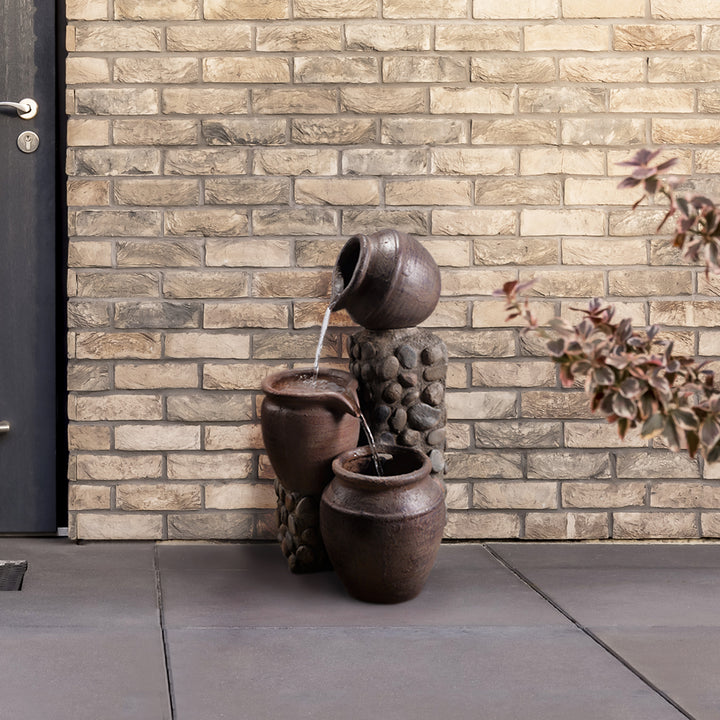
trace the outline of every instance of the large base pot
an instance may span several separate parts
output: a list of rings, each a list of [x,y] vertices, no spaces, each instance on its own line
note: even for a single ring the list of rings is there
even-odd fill
[[[441,541],[446,518],[444,485],[431,475],[431,463],[428,457],[415,448],[385,447],[380,449],[384,456],[391,456],[383,462],[383,478],[374,472],[370,447],[363,447],[343,453],[333,461],[334,478],[322,494],[320,506],[320,528],[327,552],[334,568],[350,595],[365,602],[396,603],[411,599],[420,593],[434,564]]]

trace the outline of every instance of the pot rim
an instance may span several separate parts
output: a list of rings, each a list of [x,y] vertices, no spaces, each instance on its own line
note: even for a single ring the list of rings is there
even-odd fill
[[[314,377],[314,370],[311,366],[277,371],[266,376],[261,383],[261,388],[266,395],[285,398],[300,398],[306,400],[321,399],[330,393],[326,390],[320,391],[316,393],[302,392],[293,389],[292,383],[282,387],[277,387],[277,384],[286,379],[298,379],[304,376],[310,378]],[[317,378],[335,380],[350,392],[357,391],[358,383],[356,379],[349,371],[332,368],[320,368]]]
[[[396,475],[382,476],[370,475],[354,472],[343,466],[349,459],[369,457],[373,454],[369,445],[359,447],[343,452],[333,460],[332,467],[334,475],[350,482],[354,485],[376,490],[412,484],[431,474],[432,466],[430,459],[425,453],[413,447],[406,447],[394,445],[386,445],[378,444],[377,449],[378,453],[403,454],[414,456],[419,462],[419,466],[408,472]]]
[[[331,307],[333,311],[344,309],[348,296],[355,292],[367,274],[370,263],[369,238],[364,234],[357,234],[350,237],[341,249],[336,260],[333,273],[331,294]],[[342,290],[334,296],[335,278],[341,275],[340,269],[341,258],[352,246],[359,244],[358,258],[349,281],[343,285]]]

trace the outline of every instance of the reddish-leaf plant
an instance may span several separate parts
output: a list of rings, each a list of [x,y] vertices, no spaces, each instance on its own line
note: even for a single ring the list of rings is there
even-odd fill
[[[713,373],[694,359],[673,354],[673,343],[659,338],[657,325],[642,332],[634,331],[629,319],[614,321],[614,308],[596,299],[591,301],[579,323],[572,325],[561,318],[554,318],[549,322],[551,334],[540,327],[524,294],[531,283],[509,281],[496,294],[506,299],[507,320],[523,318],[522,333],[535,332],[547,338],[547,350],[559,369],[560,381],[564,387],[571,387],[583,376],[592,409],[617,425],[621,439],[630,429],[639,427],[642,438],[649,439],[661,436],[673,451],[684,449],[693,457],[699,452],[709,463],[720,459],[720,391],[715,389]],[[707,271],[718,272],[719,223],[717,209],[712,201],[702,196],[676,197],[674,181],[661,178],[659,174],[676,163],[674,159],[657,165],[650,165],[660,151],[641,150],[630,160],[621,164],[633,168],[632,173],[620,183],[620,187],[632,188],[642,185],[645,193],[634,207],[646,197],[660,193],[668,199],[670,207],[658,230],[672,217],[677,216],[674,245],[682,249],[685,257],[694,260],[703,257]]]

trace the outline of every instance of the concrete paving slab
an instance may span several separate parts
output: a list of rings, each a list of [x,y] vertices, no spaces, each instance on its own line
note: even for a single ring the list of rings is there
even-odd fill
[[[0,557],[28,560],[28,567],[21,592],[3,593],[0,626],[93,627],[128,627],[155,626],[159,623],[154,560],[154,543],[75,544],[61,538],[0,538]]]
[[[260,720],[307,717],[316,720],[436,720],[441,717],[456,720],[520,720],[680,720],[685,717],[576,628],[505,627],[501,628],[292,628],[174,629],[167,632],[177,720],[228,718]]]
[[[160,631],[99,628],[2,627],[0,631],[0,718],[11,720],[170,720],[170,712],[161,635]]]
[[[238,545],[216,546],[162,545],[158,550],[165,621],[168,627],[253,627],[315,626],[322,627],[511,625],[564,626],[567,621],[546,602],[513,576],[479,544],[442,545],[436,564],[424,589],[414,600],[397,605],[370,605],[349,597],[335,574],[330,572],[296,575],[289,572],[278,546]]]

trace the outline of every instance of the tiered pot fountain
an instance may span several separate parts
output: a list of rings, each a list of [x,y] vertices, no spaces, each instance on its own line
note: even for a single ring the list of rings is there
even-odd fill
[[[374,234],[352,236],[344,246],[335,265],[330,310],[346,309],[352,319],[364,328],[350,338],[351,373],[324,371],[290,370],[267,377],[263,385],[262,429],[266,448],[277,477],[279,539],[292,571],[301,572],[327,568],[328,558],[350,595],[371,602],[401,602],[419,594],[435,562],[445,523],[444,483],[446,346],[429,331],[414,327],[432,314],[440,295],[440,273],[431,255],[414,238],[394,230],[385,230]],[[360,412],[366,420],[367,447],[357,447]]]

